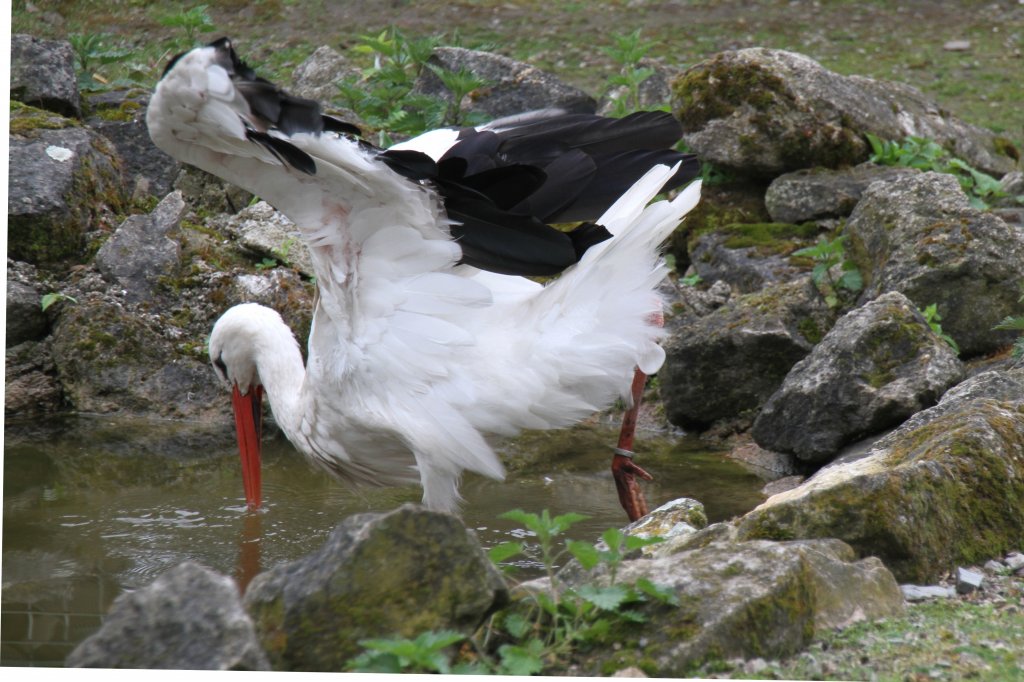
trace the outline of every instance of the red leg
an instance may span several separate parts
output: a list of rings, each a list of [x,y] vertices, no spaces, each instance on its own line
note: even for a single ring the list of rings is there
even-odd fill
[[[637,476],[645,480],[653,480],[652,476],[633,461],[633,448],[636,425],[646,379],[646,374],[637,367],[631,388],[632,405],[624,414],[618,443],[611,466],[620,502],[631,522],[636,520],[647,514],[649,510],[643,493],[636,480]],[[664,323],[660,312],[652,316],[652,322],[660,326]]]

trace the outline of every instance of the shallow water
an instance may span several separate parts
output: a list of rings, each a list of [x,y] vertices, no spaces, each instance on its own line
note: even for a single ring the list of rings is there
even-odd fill
[[[265,443],[263,483],[264,510],[256,515],[246,512],[232,428],[123,419],[73,418],[47,423],[5,425],[3,512],[3,578],[0,665],[60,665],[76,644],[96,630],[113,599],[122,592],[148,584],[169,567],[190,559],[246,582],[256,570],[298,558],[320,546],[332,529],[344,518],[356,512],[388,510],[421,497],[417,488],[348,489],[309,467],[282,437]],[[526,533],[499,515],[513,508],[557,514],[575,511],[591,517],[572,528],[571,537],[593,540],[606,528],[626,524],[608,468],[615,430],[594,426],[551,435],[531,434],[506,446],[510,472],[505,483],[468,475],[463,483],[463,519],[487,547]],[[643,488],[651,508],[677,497],[692,497],[704,503],[711,522],[744,513],[761,501],[762,479],[691,440],[648,440],[638,437],[639,462],[657,478]],[[537,569],[528,560],[522,563],[522,575]]]

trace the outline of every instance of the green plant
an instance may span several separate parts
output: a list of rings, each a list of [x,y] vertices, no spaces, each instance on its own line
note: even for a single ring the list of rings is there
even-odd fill
[[[601,48],[619,67],[619,71],[608,78],[607,96],[616,88],[623,88],[625,92],[611,97],[612,109],[611,116],[621,117],[640,109],[640,85],[655,73],[653,68],[640,66],[641,61],[655,44],[651,41],[642,41],[639,28],[634,33],[613,35],[614,46]],[[657,108],[668,110],[667,104]]]
[[[953,338],[943,331],[940,323],[942,318],[937,310],[937,304],[933,303],[920,311],[934,333],[945,342],[959,355],[960,349]]]
[[[73,49],[78,70],[78,84],[80,89],[90,90],[107,85],[108,81],[98,71],[101,66],[122,62],[131,55],[131,51],[121,47],[113,47],[108,44],[109,37],[105,34],[87,33],[89,34],[73,33],[67,37]]]
[[[69,295],[57,292],[51,292],[41,297],[41,309],[45,311],[54,304],[61,301],[69,301],[72,303],[77,303],[76,299]]]
[[[936,142],[918,136],[907,136],[900,142],[883,140],[870,133],[865,134],[873,151],[870,161],[884,165],[907,167],[950,174],[957,178],[964,192],[968,195],[971,205],[982,210],[987,209],[992,199],[1007,196],[1002,190],[999,181],[987,174],[975,169],[961,159],[954,157]],[[1019,203],[1024,203],[1024,196],[1015,197]]]
[[[184,29],[186,36],[186,40],[189,45],[195,44],[198,34],[214,31],[216,27],[208,12],[208,5],[198,5],[188,10],[182,10],[172,13],[166,13],[157,19],[160,24],[167,27]]]
[[[999,330],[1019,331],[1023,333],[1015,341],[1012,348],[1012,353],[1013,357],[1024,357],[1024,315],[1008,316],[993,328]],[[1020,302],[1024,303],[1024,283],[1022,283],[1021,290]]]
[[[352,48],[354,52],[373,56],[373,65],[363,71],[360,77],[348,77],[338,84],[339,96],[342,104],[358,113],[367,124],[378,131],[381,144],[391,144],[391,134],[415,135],[430,129],[447,125],[465,125],[479,122],[478,116],[462,114],[460,104],[464,96],[486,84],[465,69],[454,72],[426,63],[432,52],[441,40],[441,35],[418,39],[410,39],[393,27],[376,36],[361,36],[361,43]],[[414,92],[417,79],[426,68],[432,71],[453,94],[450,101],[441,98]]]
[[[810,257],[815,263],[811,276],[816,286],[828,305],[833,308],[837,307],[853,294],[858,293],[863,287],[863,278],[856,264],[846,258],[844,244],[845,236],[841,235],[831,240],[821,237],[815,246],[802,248],[792,253],[793,257]],[[837,278],[833,275],[834,266],[839,266],[842,274]]]
[[[514,509],[502,517],[521,523],[534,536],[547,577],[547,589],[530,591],[529,595],[497,613],[471,637],[448,631],[423,633],[414,639],[396,637],[361,641],[365,651],[349,662],[349,669],[365,672],[420,672],[527,675],[540,673],[550,664],[569,655],[575,647],[606,644],[614,628],[645,621],[647,616],[639,607],[645,604],[679,605],[674,590],[661,587],[646,579],[625,583],[617,581],[619,568],[629,554],[661,540],[627,535],[618,529],[606,530],[599,545],[563,538],[571,526],[587,517],[573,513],[552,517],[546,509],[537,515]],[[588,572],[603,566],[595,582],[574,586],[563,584],[557,576],[556,567],[571,554]],[[489,550],[490,559],[497,565],[528,551],[525,542],[506,542]],[[443,650],[461,641],[468,642],[460,650],[458,662],[452,663]]]
[[[439,632],[429,631],[421,634],[414,639],[400,638],[382,638],[362,640],[358,643],[367,650],[350,661],[349,666],[354,672],[385,673],[400,673],[404,672],[449,674],[452,672],[448,657],[442,650],[467,638],[458,632],[444,630]]]

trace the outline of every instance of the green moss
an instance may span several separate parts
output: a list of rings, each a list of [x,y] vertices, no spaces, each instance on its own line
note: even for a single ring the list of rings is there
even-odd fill
[[[797,324],[797,328],[801,335],[811,344],[816,345],[822,340],[827,330],[823,329],[813,317],[808,316],[798,320]]]
[[[137,102],[130,100],[126,100],[116,107],[103,107],[96,110],[95,114],[105,121],[126,122],[133,121],[142,109],[142,105]]]
[[[71,127],[80,127],[81,123],[53,112],[40,109],[12,100],[10,104],[10,134],[32,139],[38,136],[38,131],[45,130],[65,129]]]
[[[780,97],[791,98],[783,80],[755,64],[745,64],[719,57],[689,69],[673,83],[674,100],[680,104],[676,113],[687,133],[700,129],[706,121],[728,117],[740,106],[750,106],[759,111],[769,111]]]
[[[806,241],[818,234],[819,228],[813,223],[796,224],[782,223],[732,223],[723,227],[720,232],[726,235],[725,246],[730,249],[755,248],[760,255],[788,254],[806,245]]]
[[[1021,161],[1021,153],[1017,146],[1008,138],[1000,136],[993,137],[993,142],[996,152],[1002,155],[1010,158],[1017,162]]]

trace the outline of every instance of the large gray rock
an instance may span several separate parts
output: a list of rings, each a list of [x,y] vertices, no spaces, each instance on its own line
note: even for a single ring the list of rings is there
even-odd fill
[[[455,516],[427,511],[413,505],[405,505],[390,514],[361,514],[348,518],[337,527],[320,550],[300,560],[277,567],[256,577],[248,588],[244,601],[254,620],[260,637],[275,670],[342,671],[347,661],[362,650],[358,640],[374,637],[400,636],[414,637],[428,630],[454,629],[470,635],[491,611],[501,606],[508,597],[505,583],[474,537]]]
[[[774,179],[768,187],[765,197],[765,205],[773,220],[780,222],[797,223],[848,216],[852,212],[864,191],[874,181],[887,181],[904,175],[918,173],[917,169],[881,166],[865,163],[853,167],[836,170],[823,168],[805,169],[782,175]]]
[[[336,84],[347,77],[358,77],[361,71],[352,65],[347,58],[332,48],[326,45],[318,48],[305,60],[294,69],[292,76],[292,84],[289,90],[292,94],[324,103],[330,102],[338,97],[340,91]]]
[[[178,231],[187,207],[179,191],[167,195],[149,215],[135,215],[128,217],[97,252],[95,262],[97,268],[105,278],[125,290],[125,299],[131,303],[150,299],[160,279],[169,275],[177,269],[181,255],[181,248],[178,240],[170,238]]]
[[[80,96],[74,66],[74,52],[68,41],[53,41],[22,34],[11,35],[11,72],[10,91],[11,99],[69,116],[81,117]]]
[[[704,428],[718,420],[736,417],[760,408],[778,388],[793,365],[806,356],[832,324],[832,313],[807,278],[734,298],[710,314],[702,317],[687,316],[672,324],[670,337],[665,345],[667,356],[665,364],[659,372],[660,388],[668,419],[682,428]]]
[[[242,607],[237,587],[231,579],[191,562],[186,562],[166,572],[149,586],[123,594],[116,599],[100,630],[80,644],[66,659],[67,667],[203,670],[268,670],[268,662],[256,638],[252,622]]]
[[[948,391],[939,404],[915,415],[864,453],[826,466],[797,488],[775,495],[743,517],[739,525],[739,538],[838,538],[850,544],[861,556],[874,555],[881,558],[901,582],[928,584],[955,565],[972,565],[1013,550],[1024,541],[1024,379],[1024,368],[1010,370],[1000,377],[991,372],[981,374]]]
[[[765,48],[749,48],[721,53],[688,69],[674,84],[673,106],[684,126],[686,143],[706,161],[741,174],[770,177],[798,169],[820,166],[833,168],[867,161],[870,151],[864,133],[872,133],[883,139],[900,140],[909,134],[933,139],[976,168],[999,175],[1014,169],[1015,161],[999,152],[994,134],[956,119],[910,86],[833,73],[802,54]]]
[[[837,540],[774,543],[765,541],[735,542],[720,537],[707,543],[696,536],[721,535],[710,529],[690,536],[692,545],[674,546],[660,553],[655,545],[654,557],[625,561],[617,572],[617,582],[631,583],[642,578],[674,591],[680,600],[680,607],[657,610],[657,614],[617,635],[615,647],[598,647],[576,654],[581,674],[595,675],[635,665],[654,677],[687,677],[695,666],[709,659],[766,657],[779,658],[802,650],[815,636],[861,621],[902,614],[903,596],[891,573],[874,557],[855,562],[853,550]],[[577,574],[569,585],[600,583],[604,571]]]
[[[18,171],[10,173],[8,204],[8,256],[37,264],[83,257],[84,233],[94,228],[99,216],[109,209],[119,209],[124,201],[123,183],[120,171],[120,162],[108,141],[71,121],[22,106],[12,110],[9,167]]]
[[[800,459],[812,462],[827,462],[845,445],[898,424],[913,414],[936,403],[946,389],[962,378],[964,369],[952,349],[932,332],[924,318],[903,294],[892,291],[842,317],[810,354],[794,366],[777,392],[765,403],[752,428],[753,439],[763,448],[795,454]]]
[[[865,192],[846,225],[847,249],[866,279],[862,300],[869,300],[887,291],[900,291],[920,309],[936,303],[943,331],[954,339],[965,357],[992,352],[1012,342],[1016,333],[991,329],[1007,316],[1024,314],[1024,303],[1020,302],[1020,283],[1024,273],[1024,231],[1006,224],[994,215],[972,208],[954,176],[930,172],[906,176],[890,182],[872,184]]]
[[[488,83],[466,103],[461,103],[470,111],[479,112],[491,119],[546,108],[561,108],[572,112],[591,113],[596,110],[596,101],[584,92],[531,65],[496,54],[456,47],[437,47],[427,62],[452,72],[464,69]],[[424,69],[416,85],[415,91],[450,99],[452,94],[432,71]]]
[[[770,285],[793,280],[806,272],[806,268],[793,264],[789,257],[797,249],[813,244],[808,236],[817,234],[817,228],[783,223],[760,223],[756,224],[732,224],[701,234],[694,242],[690,258],[692,268],[704,282],[724,281],[741,293],[758,292]]]

